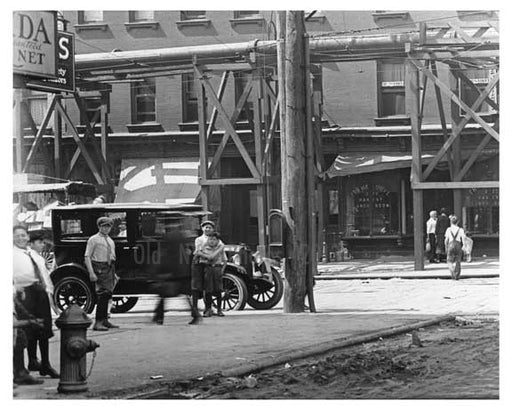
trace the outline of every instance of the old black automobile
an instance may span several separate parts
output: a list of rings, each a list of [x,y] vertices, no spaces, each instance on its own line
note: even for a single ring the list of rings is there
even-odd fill
[[[62,310],[72,303],[77,303],[89,314],[95,306],[94,289],[84,264],[84,255],[87,239],[97,232],[96,219],[102,216],[113,218],[114,224],[110,234],[116,245],[116,270],[119,280],[114,292],[114,313],[126,312],[136,305],[138,297],[155,293],[152,286],[159,277],[167,275],[189,276],[191,257],[195,238],[200,231],[201,218],[208,213],[196,205],[140,204],[95,204],[63,206],[52,210],[52,223],[55,259],[57,267],[51,274],[55,287],[54,297],[56,306]],[[222,301],[225,310],[242,310],[247,303],[257,309],[268,309],[278,303],[282,295],[283,284],[279,273],[267,263],[267,270],[239,247],[228,247],[232,257],[239,263],[227,262],[224,273],[224,291]],[[235,255],[245,255],[244,263],[240,263]],[[175,246],[178,237],[179,247]]]

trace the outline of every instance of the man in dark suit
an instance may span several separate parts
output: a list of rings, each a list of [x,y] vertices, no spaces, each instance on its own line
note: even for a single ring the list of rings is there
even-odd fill
[[[437,220],[435,232],[436,236],[436,257],[439,262],[446,262],[446,255],[445,242],[444,240],[446,231],[450,226],[450,221],[448,217],[446,208],[442,208],[439,215]]]

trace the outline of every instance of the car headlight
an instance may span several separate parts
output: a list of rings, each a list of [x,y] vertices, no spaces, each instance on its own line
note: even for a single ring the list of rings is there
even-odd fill
[[[234,254],[236,255],[233,255],[231,259],[232,263],[236,264],[237,265],[241,265],[241,259],[239,254]]]

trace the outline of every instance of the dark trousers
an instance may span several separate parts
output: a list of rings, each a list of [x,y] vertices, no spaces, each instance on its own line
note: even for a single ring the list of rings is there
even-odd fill
[[[429,260],[430,262],[434,262],[436,258],[436,237],[435,233],[432,233],[428,234],[428,239],[430,246],[430,251],[428,255]]]

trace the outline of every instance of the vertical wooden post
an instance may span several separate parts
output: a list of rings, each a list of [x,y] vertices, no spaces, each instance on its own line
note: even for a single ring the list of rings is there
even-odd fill
[[[421,158],[422,154],[420,121],[419,116],[419,74],[417,68],[409,57],[406,61],[406,97],[408,113],[411,120],[411,140],[412,156],[411,179],[413,186],[413,208],[414,230],[414,262],[415,270],[424,270],[424,248],[423,243],[424,237],[423,230],[423,191],[413,185],[422,181],[422,165]]]
[[[62,165],[61,160],[62,160],[61,156],[62,154],[61,150],[62,138],[62,120],[60,114],[58,110],[54,110],[54,124],[53,128],[54,134],[54,145],[53,149],[54,153],[54,176],[59,179],[62,178]]]
[[[199,134],[200,170],[200,179],[201,183],[206,182],[207,178],[208,163],[207,148],[207,138],[205,92],[204,87],[198,73],[200,70],[195,70],[196,91],[198,103],[198,128]],[[203,209],[208,210],[208,185],[201,185],[201,200]]]
[[[451,180],[455,182],[455,176],[458,175],[461,168],[461,144],[462,130],[461,134],[456,138],[452,144],[451,149],[453,164],[450,169],[454,171],[451,175]],[[462,195],[463,191],[459,189],[453,189],[453,208],[451,211],[458,216],[461,221],[462,205]],[[451,104],[451,108],[452,130],[460,128],[458,126],[462,120],[459,114],[459,107],[452,99]],[[458,89],[459,89],[457,77],[449,69],[449,82],[451,91],[456,95],[458,95]]]
[[[311,88],[311,72],[309,46],[309,39],[304,35],[304,59],[305,57],[304,72],[305,106],[306,110],[306,183],[308,218],[307,243],[308,250],[307,281],[306,283],[309,308],[311,312],[316,312],[313,289],[314,283],[314,277],[317,272],[317,227],[316,220],[317,216],[316,199],[315,151],[314,146],[313,116]]]
[[[305,141],[306,133],[305,110],[304,45],[304,24],[302,11],[286,11],[285,56],[285,83],[286,103],[282,106],[285,113],[285,131],[281,138],[285,142],[283,178],[287,178],[287,189],[283,191],[282,207],[284,231],[284,241],[287,245],[285,261],[285,274],[284,313],[290,313],[303,312],[306,293],[306,283],[308,226],[307,221],[308,214],[307,205],[304,196],[304,188],[306,184]]]
[[[21,174],[23,167],[23,159],[24,155],[23,142],[23,127],[22,106],[23,90],[20,88],[14,88],[14,134],[16,138],[16,172]]]
[[[102,172],[102,177],[104,181],[108,181],[110,176],[110,172],[108,168],[107,168],[109,163],[108,160],[108,100],[109,96],[107,92],[101,92],[101,105],[100,109],[101,133],[101,154],[104,160],[101,170]]]

